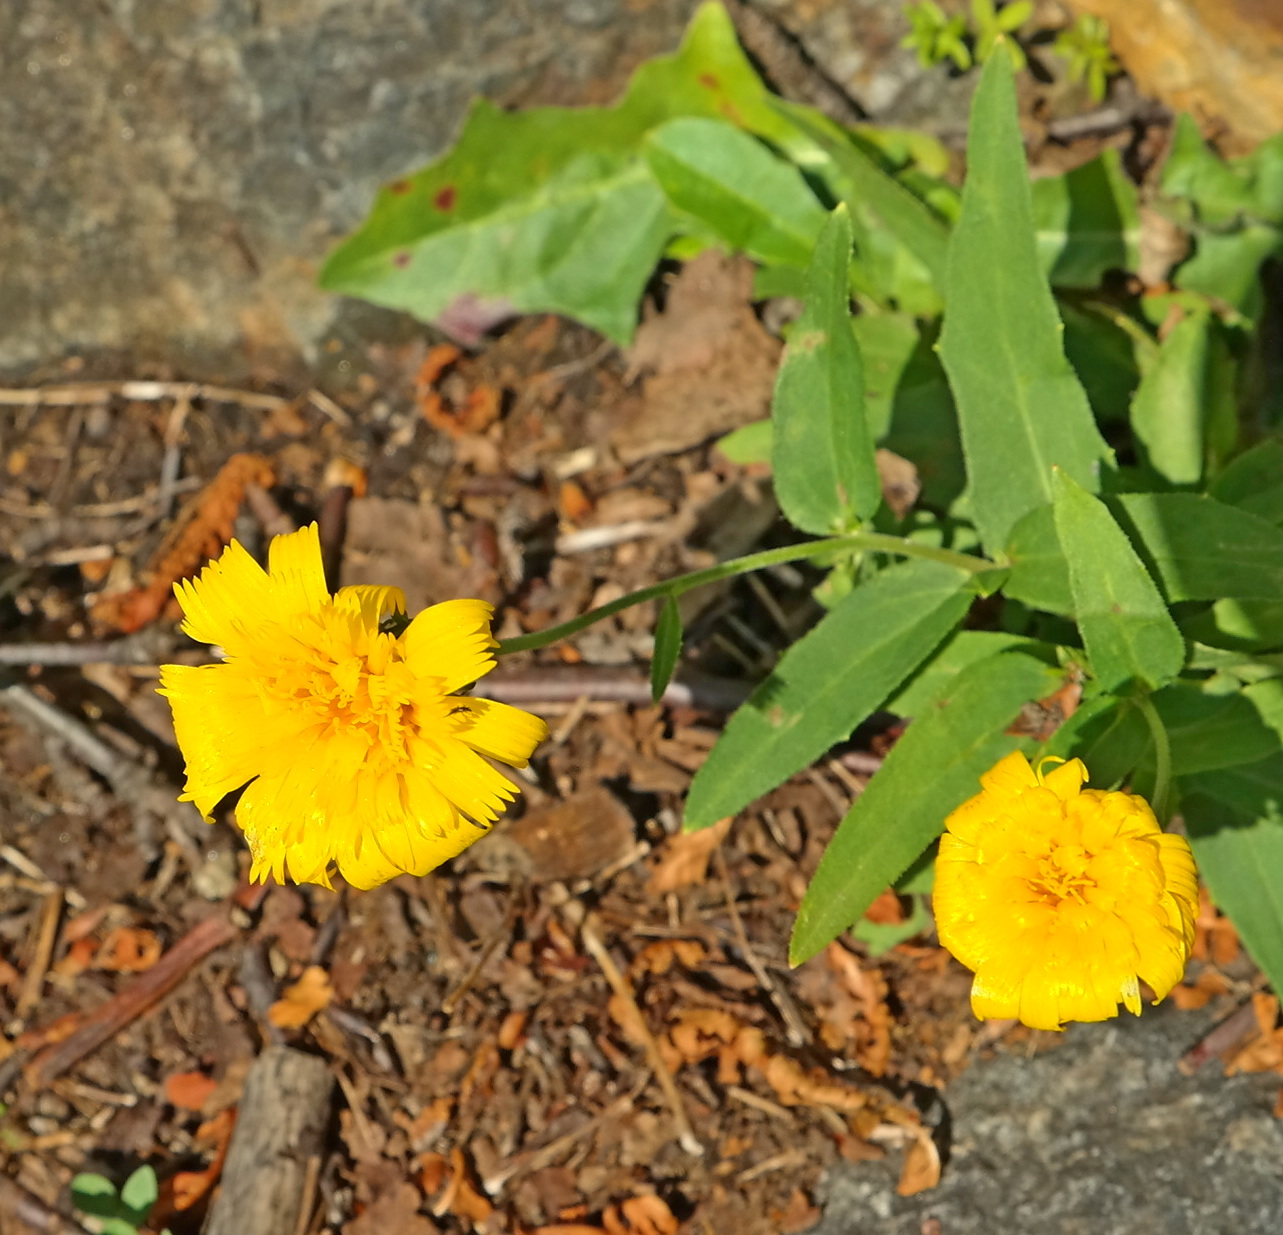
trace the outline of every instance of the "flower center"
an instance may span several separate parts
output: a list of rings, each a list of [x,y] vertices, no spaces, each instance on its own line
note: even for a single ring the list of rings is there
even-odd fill
[[[297,668],[296,672],[280,675],[275,682],[277,696],[289,710],[303,708],[332,734],[352,735],[363,739],[370,747],[379,746],[394,762],[406,756],[406,739],[414,726],[414,676],[394,652],[375,646],[368,654],[347,650],[329,654],[318,650]]]
[[[1096,881],[1088,872],[1090,858],[1083,846],[1076,844],[1058,844],[1047,854],[1036,860],[1037,872],[1028,881],[1037,895],[1048,902],[1057,904],[1067,899],[1085,902],[1087,890],[1096,886]]]

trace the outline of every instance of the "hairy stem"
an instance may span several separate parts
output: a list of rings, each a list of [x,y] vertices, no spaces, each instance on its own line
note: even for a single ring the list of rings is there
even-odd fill
[[[1155,781],[1151,805],[1161,825],[1167,823],[1172,774],[1171,744],[1168,733],[1149,696],[1144,695],[1134,698],[1133,702],[1145,719],[1149,727],[1155,751]]]

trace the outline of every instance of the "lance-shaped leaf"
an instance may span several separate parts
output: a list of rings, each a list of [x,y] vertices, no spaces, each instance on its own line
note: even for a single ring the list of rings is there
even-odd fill
[[[1059,675],[1042,661],[1018,652],[1006,652],[968,666],[908,728],[840,824],[809,887],[797,917],[790,945],[790,963],[797,965],[810,958],[856,921],[874,900],[940,834],[949,811],[979,791],[979,776],[1022,742],[1006,732],[1024,704],[1052,690]]]
[[[1136,493],[1105,498],[1106,506],[1130,539],[1169,603],[1212,600],[1271,601],[1283,595],[1283,530],[1253,513],[1201,495],[1182,493]],[[1006,550],[1012,567],[1004,589],[1008,596],[1036,608],[1071,616],[1074,612],[1067,567],[1050,506],[1031,512],[1014,528]]]
[[[1277,753],[1260,762],[1181,778],[1182,812],[1199,869],[1217,905],[1230,916],[1248,952],[1277,990],[1283,989],[1283,883],[1277,875],[1283,868],[1283,753]]]
[[[657,703],[664,694],[675,670],[683,643],[683,633],[682,622],[678,606],[673,597],[669,596],[663,602],[656,628],[651,666],[651,691],[653,701]]]
[[[732,815],[803,768],[853,731],[918,667],[965,614],[972,598],[966,572],[930,561],[913,561],[885,570],[844,597],[823,619],[786,652],[773,672],[734,715],[692,782],[686,806],[685,828],[693,831]]]
[[[424,168],[383,188],[364,224],[329,256],[321,275],[321,285],[431,320],[447,315],[453,323],[468,317],[485,324],[512,312],[557,311],[579,319],[621,343],[632,338],[640,295],[679,220],[649,168],[642,146],[648,133],[678,116],[701,116],[754,132],[786,151],[810,147],[768,103],[766,89],[738,45],[730,19],[720,3],[700,6],[679,52],[644,63],[634,76],[623,100],[612,107],[544,107],[509,113],[485,101],[476,101],[454,148]]]
[[[1056,531],[1068,565],[1075,616],[1094,672],[1102,688],[1112,691],[1134,682],[1152,690],[1177,677],[1184,663],[1185,643],[1162,597],[1133,546],[1105,505],[1057,468],[1054,477],[1054,517]]]
[[[882,168],[875,159],[838,127],[812,108],[776,100],[775,105],[779,113],[816,144],[831,161],[850,208],[864,207],[872,211],[887,230],[919,260],[937,287],[943,286],[949,231],[947,224],[924,202]]]
[[[1196,311],[1181,319],[1163,341],[1145,372],[1132,400],[1129,414],[1133,430],[1151,467],[1173,485],[1196,484],[1202,476],[1206,452],[1205,425],[1207,399],[1205,389],[1209,339],[1209,313]]]
[[[817,238],[825,221],[825,212],[796,167],[771,153],[761,142],[722,120],[690,117],[673,120],[650,133],[644,149],[652,172],[674,207],[694,216],[713,229],[725,244],[763,262],[805,267],[810,261]]]
[[[1063,329],[1037,254],[1026,161],[1017,118],[1013,75],[1009,57],[993,56],[987,63],[973,103],[961,215],[950,240],[945,315],[939,349],[957,404],[975,522],[987,550],[1000,552],[1013,525],[1026,513],[1052,501],[1051,468],[1056,465],[1089,491],[1098,490],[1100,464],[1112,456],[1096,427],[1085,393],[1064,355]]]
[[[860,351],[851,327],[847,274],[851,250],[851,232],[846,207],[836,207],[820,234],[808,272],[806,309],[791,331],[777,380],[773,403],[773,464],[777,497],[784,514],[797,528],[820,536],[847,530],[874,514],[881,500],[880,482],[864,409],[864,378]]]

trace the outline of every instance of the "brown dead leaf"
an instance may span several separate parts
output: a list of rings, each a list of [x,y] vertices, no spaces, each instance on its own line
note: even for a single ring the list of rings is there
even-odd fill
[[[558,492],[558,510],[561,518],[572,524],[577,524],[593,512],[593,504],[582,488],[573,480],[561,481]]]
[[[218,556],[233,537],[233,526],[248,484],[270,488],[276,478],[272,463],[261,454],[241,453],[232,455],[211,482],[181,512],[175,526],[151,562],[148,583],[121,594],[98,596],[91,615],[96,626],[132,634],[160,616],[171,599],[173,584],[196,573],[207,560]]]
[[[784,1208],[771,1210],[771,1218],[776,1230],[782,1235],[797,1235],[815,1225],[822,1216],[822,1211],[813,1204],[802,1189],[795,1189]]]
[[[236,1109],[230,1108],[221,1112],[199,1128],[195,1138],[197,1142],[212,1145],[214,1153],[210,1163],[203,1171],[179,1171],[169,1180],[175,1211],[189,1210],[212,1189],[222,1171],[236,1118]]]
[[[474,1184],[462,1150],[456,1147],[450,1151],[450,1177],[443,1194],[433,1203],[432,1212],[436,1218],[449,1214],[477,1223],[485,1221],[493,1211],[493,1206]]]
[[[212,1094],[218,1089],[219,1082],[199,1070],[172,1074],[166,1078],[163,1084],[163,1091],[166,1101],[183,1110],[201,1111]]]
[[[314,965],[306,968],[295,983],[285,989],[281,998],[271,1005],[266,1015],[270,1023],[281,1029],[298,1029],[305,1025],[314,1015],[332,1002],[334,994],[328,975],[323,967]]]
[[[666,973],[676,964],[689,970],[696,970],[707,957],[707,950],[702,943],[691,939],[661,939],[646,945],[634,958],[630,967],[630,974],[635,977],[645,974],[660,975]]]
[[[140,973],[152,968],[160,958],[163,949],[159,938],[150,930],[125,926],[121,926],[110,931],[95,955],[94,967],[110,972],[131,973]]]
[[[73,977],[89,969],[92,965],[99,946],[96,940],[88,935],[74,940],[63,957],[53,965],[52,971],[62,976]],[[0,975],[0,984],[3,984],[3,979]]]
[[[732,818],[729,817],[697,832],[681,833],[667,839],[659,852],[659,858],[651,873],[647,886],[647,895],[660,896],[707,880],[708,865],[714,851],[731,829]]]
[[[904,519],[917,502],[921,492],[921,483],[917,467],[909,460],[884,448],[878,448],[874,454],[883,497],[888,507],[897,519]]]
[[[1256,1024],[1256,1036],[1230,1058],[1225,1065],[1226,1076],[1232,1076],[1241,1073],[1248,1073],[1283,1069],[1283,1029],[1278,1029],[1279,1003],[1278,998],[1266,992],[1256,992],[1252,998],[1252,1006]]]
[[[1219,968],[1223,968],[1232,962],[1238,954],[1240,946],[1237,932],[1230,920],[1218,911],[1212,901],[1206,887],[1200,887],[1200,906],[1195,922],[1195,938],[1192,951],[1193,959],[1211,962]]]
[[[438,1235],[440,1229],[437,1224],[419,1212],[421,1197],[417,1189],[409,1182],[397,1182],[380,1192],[373,1201],[357,1217],[342,1225],[342,1235]]]
[[[477,861],[488,862],[491,853],[498,863],[510,858],[521,871],[539,880],[574,880],[590,878],[627,855],[636,845],[636,823],[630,811],[605,786],[597,784],[562,800],[528,810],[522,818],[492,833],[477,848]]]
[[[913,1128],[914,1138],[906,1155],[896,1190],[898,1195],[908,1197],[938,1186],[941,1174],[941,1160],[937,1146],[925,1127]]]
[[[620,404],[622,420],[611,435],[611,444],[626,464],[654,455],[679,452],[768,414],[780,345],[760,324],[751,305],[753,265],[744,257],[726,257],[712,248],[688,263],[671,282],[662,313],[647,305],[628,358],[632,374],[647,373],[640,395]]]
[[[666,1203],[656,1194],[644,1194],[628,1199],[618,1206],[611,1205],[603,1212],[603,1225],[608,1235],[676,1235],[679,1224]]]
[[[1228,980],[1214,969],[1204,969],[1192,983],[1183,983],[1173,988],[1169,996],[1175,1005],[1182,1010],[1193,1010],[1203,1007],[1214,998],[1227,992],[1230,988]]]

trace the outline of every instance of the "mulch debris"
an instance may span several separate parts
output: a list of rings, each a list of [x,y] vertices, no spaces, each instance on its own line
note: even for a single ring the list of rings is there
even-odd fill
[[[756,370],[743,357],[775,347],[749,309],[743,269],[722,261],[688,266],[669,291],[674,322],[652,313],[631,358],[556,318],[524,319],[475,354],[420,343],[370,349],[352,366],[340,401],[216,389],[162,379],[91,383],[76,375],[0,416],[0,653],[12,664],[0,681],[0,1090],[0,1207],[22,1231],[76,1230],[67,1192],[72,1174],[93,1169],[118,1181],[147,1161],[163,1181],[152,1228],[194,1233],[218,1205],[248,1079],[266,1051],[294,1050],[323,1060],[335,1083],[313,1088],[324,1139],[307,1163],[294,1232],[557,1235],[802,1232],[820,1218],[818,1184],[831,1163],[895,1156],[904,1195],[932,1187],[941,1171],[943,1088],[981,1050],[1054,1046],[1054,1036],[974,1022],[966,1002],[970,977],[923,934],[877,955],[848,935],[794,972],[785,961],[791,919],[828,838],[879,757],[825,761],[735,819],[689,837],[679,830],[683,794],[729,710],[817,612],[807,572],[788,568],[686,598],[687,656],[665,703],[651,705],[646,675],[654,606],[631,609],[562,645],[499,667],[485,689],[548,716],[552,730],[508,819],[444,870],[373,890],[247,886],[248,854],[227,819],[208,826],[174,799],[182,767],[156,683],[158,662],[206,656],[177,633],[170,588],[233,535],[259,553],[273,534],[318,518],[335,581],[400,584],[415,607],[469,594],[495,602],[502,636],[541,628],[662,578],[788,538],[762,476],[720,457],[709,439],[766,411],[772,355]],[[1225,922],[1205,907],[1200,965],[1178,999],[1241,1001],[1253,978]],[[1233,1042],[1210,1045],[1238,1067],[1280,1067],[1276,1009],[1259,1002]],[[907,906],[889,893],[870,912],[882,924],[903,920]]]

